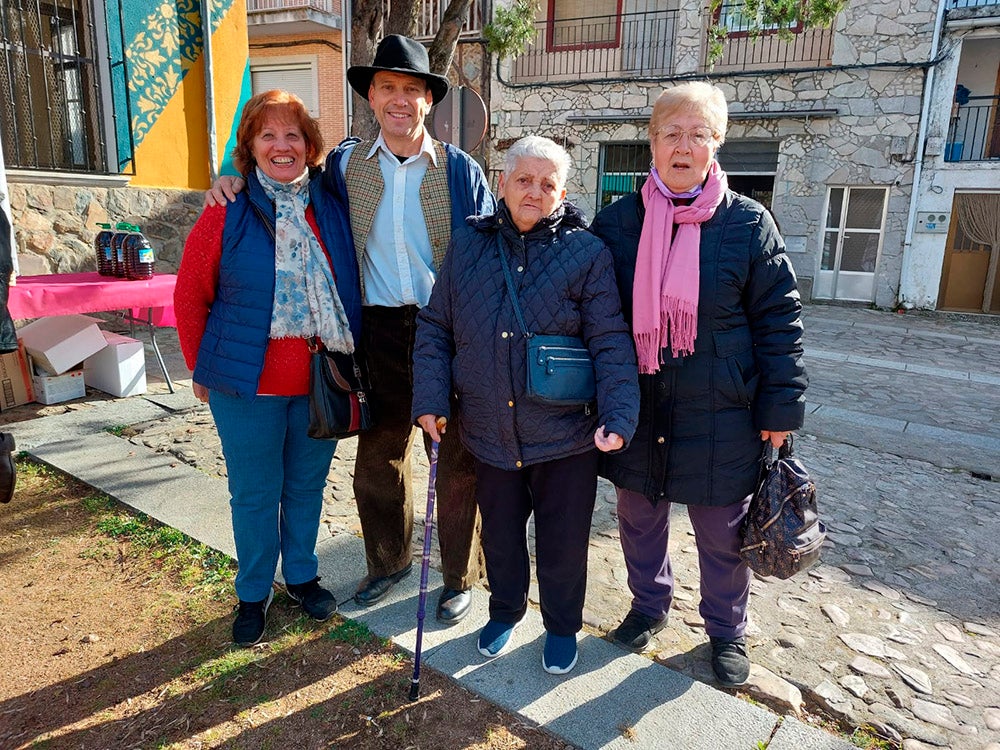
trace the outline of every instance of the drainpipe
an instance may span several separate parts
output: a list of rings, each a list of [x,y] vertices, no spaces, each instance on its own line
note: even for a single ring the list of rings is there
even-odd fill
[[[208,131],[209,167],[210,181],[214,183],[218,177],[217,158],[218,151],[217,138],[217,127],[215,111],[215,101],[212,59],[212,31],[211,0],[202,0],[201,4],[202,12],[203,54],[205,73],[205,93]]]
[[[343,22],[342,47],[343,66],[344,98],[345,130],[344,135],[345,139],[351,135],[353,114],[353,90],[347,80],[347,70],[350,65],[353,44],[352,31],[352,16],[351,12],[353,0],[341,0]]]
[[[903,251],[904,268],[911,252],[912,240],[916,222],[916,212],[920,191],[924,153],[933,85],[935,79],[936,61],[946,8],[947,0],[939,0],[929,59],[931,63],[927,68],[920,120],[915,149],[914,174],[905,233]]]

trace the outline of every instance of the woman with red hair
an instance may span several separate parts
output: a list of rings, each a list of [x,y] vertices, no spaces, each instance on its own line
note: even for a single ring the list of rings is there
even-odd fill
[[[318,584],[318,560],[315,551],[324,488],[336,442],[308,438],[309,337],[318,336],[330,351],[353,352],[360,326],[360,287],[348,220],[342,207],[322,188],[318,173],[324,144],[317,125],[297,96],[275,89],[250,98],[242,112],[233,158],[248,184],[233,202],[206,208],[187,239],[174,294],[179,338],[197,398],[209,404],[218,429],[227,466],[234,535],[239,566],[235,587],[239,602],[232,640],[245,647],[259,642],[264,633],[279,553],[288,594],[314,619],[327,620],[338,608],[334,596]]]

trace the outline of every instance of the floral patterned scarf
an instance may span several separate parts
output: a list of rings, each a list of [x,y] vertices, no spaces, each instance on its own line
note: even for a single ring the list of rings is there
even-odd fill
[[[270,332],[270,338],[304,338],[317,335],[329,350],[349,353],[354,351],[354,342],[346,313],[338,293],[329,261],[305,215],[309,200],[309,174],[308,169],[297,179],[286,184],[270,179],[258,166],[256,174],[265,193],[275,204],[275,289]]]

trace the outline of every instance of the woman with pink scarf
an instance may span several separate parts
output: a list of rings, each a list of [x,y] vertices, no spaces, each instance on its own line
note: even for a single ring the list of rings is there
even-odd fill
[[[616,484],[620,535],[633,597],[631,608],[612,637],[624,648],[641,653],[665,625],[675,589],[668,547],[671,503],[685,504],[695,533],[701,576],[701,613],[711,644],[713,670],[721,685],[734,688],[747,682],[750,667],[745,637],[751,573],[739,556],[739,530],[757,479],[764,440],[778,447],[803,421],[807,379],[802,362],[801,307],[795,276],[772,216],[761,204],[728,190],[726,175],[714,157],[726,138],[727,106],[723,93],[711,84],[693,81],[665,90],[655,103],[648,131],[652,156],[651,172],[640,190],[613,203],[598,214],[591,229],[612,249],[622,306],[637,349],[641,397],[639,425],[628,449],[602,457],[602,474]]]

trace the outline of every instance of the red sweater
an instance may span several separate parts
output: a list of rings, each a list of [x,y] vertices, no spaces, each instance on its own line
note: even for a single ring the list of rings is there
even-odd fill
[[[175,289],[174,302],[179,342],[188,368],[194,369],[209,313],[216,293],[222,250],[222,241],[226,212],[225,206],[206,207],[186,240]],[[305,339],[299,338],[270,339],[257,389],[259,395],[295,396],[308,394],[310,354]],[[306,210],[306,218],[318,239],[319,230],[311,204]]]

